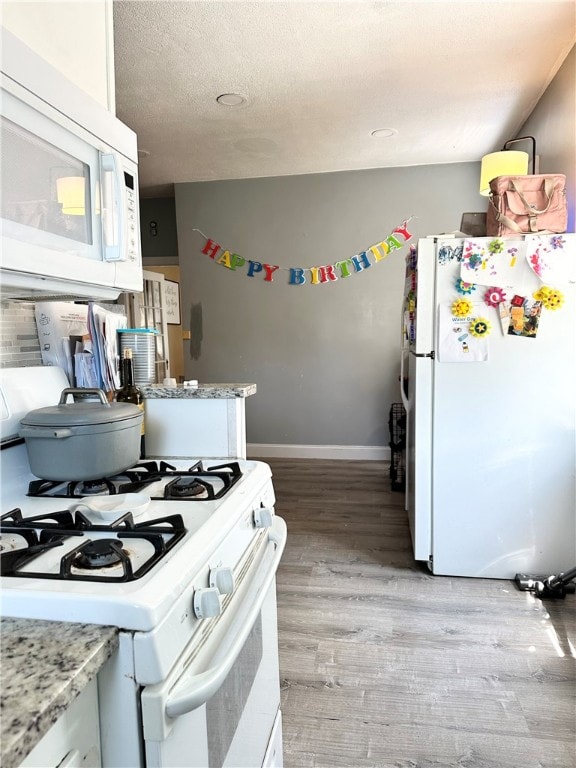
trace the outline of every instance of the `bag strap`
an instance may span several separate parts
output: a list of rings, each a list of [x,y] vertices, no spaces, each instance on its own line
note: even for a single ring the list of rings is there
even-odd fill
[[[503,224],[510,229],[520,234],[526,234],[519,226],[516,222],[502,213],[501,214],[494,203],[493,196],[492,192],[489,197],[489,203],[493,208],[495,213],[495,217],[496,221]]]
[[[503,224],[510,229],[520,234],[525,234],[525,233],[516,222],[505,215],[500,213],[497,210],[496,215],[496,219],[498,222]]]
[[[517,193],[527,209],[529,214],[539,214],[546,213],[551,205],[554,188],[554,181],[550,177],[544,178],[544,192],[547,199],[547,203],[546,207],[540,210],[532,206],[526,199],[521,186],[518,180],[510,179],[510,185],[515,192]]]

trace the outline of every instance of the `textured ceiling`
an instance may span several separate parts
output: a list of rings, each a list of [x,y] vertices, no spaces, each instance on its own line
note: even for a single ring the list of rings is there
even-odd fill
[[[452,1],[277,2],[273,0],[222,2],[195,0],[120,0],[114,3],[114,23],[117,115],[138,133],[141,193],[147,197],[172,194],[172,183],[313,173],[370,168],[475,161],[517,133],[576,40],[576,0]],[[248,100],[240,107],[220,106],[215,98],[224,93],[240,93]],[[377,129],[394,129],[389,138],[371,136]]]

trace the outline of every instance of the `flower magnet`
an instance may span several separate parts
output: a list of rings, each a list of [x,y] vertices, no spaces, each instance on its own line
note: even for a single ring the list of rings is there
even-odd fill
[[[464,299],[458,299],[453,302],[451,310],[454,317],[463,318],[470,314],[471,314],[473,306],[471,301]]]
[[[476,286],[474,283],[464,282],[461,278],[457,278],[455,283],[455,287],[459,294],[466,295],[470,294],[476,290]]]
[[[484,293],[484,300],[487,305],[492,307],[496,307],[500,304],[506,299],[506,295],[505,291],[501,288],[497,287],[491,287]]]
[[[503,253],[504,249],[504,241],[499,238],[494,238],[488,245],[488,249],[491,254]]]
[[[545,309],[554,310],[561,308],[564,302],[564,296],[562,292],[557,289],[543,286],[533,294],[535,300],[541,302]]]
[[[484,337],[490,334],[491,328],[491,323],[487,319],[482,317],[478,317],[471,322],[469,330],[471,334],[476,337]]]

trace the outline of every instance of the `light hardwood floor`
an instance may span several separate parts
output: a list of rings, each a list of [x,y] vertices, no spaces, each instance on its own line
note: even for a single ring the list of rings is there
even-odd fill
[[[277,513],[287,521],[289,537],[277,581],[285,768],[576,768],[576,596],[544,603],[529,593],[519,592],[512,581],[437,577],[412,559],[409,530],[401,493],[391,493],[386,464],[379,462],[267,460],[273,469]]]

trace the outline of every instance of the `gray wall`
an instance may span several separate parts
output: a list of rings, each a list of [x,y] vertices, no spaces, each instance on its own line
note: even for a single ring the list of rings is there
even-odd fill
[[[479,163],[372,170],[354,172],[201,183],[178,184],[175,188],[183,320],[183,327],[192,329],[192,342],[184,342],[185,376],[207,382],[257,382],[258,393],[247,401],[247,442],[263,444],[338,446],[387,446],[389,441],[388,416],[391,403],[399,401],[399,323],[407,246],[361,273],[323,285],[291,286],[286,272],[277,273],[272,284],[247,276],[245,268],[233,273],[201,253],[205,240],[194,228],[245,258],[287,267],[324,265],[345,259],[382,240],[408,216],[415,216],[410,226],[414,236],[458,230],[463,211],[486,211],[487,200],[478,194]]]
[[[140,198],[140,222],[141,244],[144,267],[148,264],[157,266],[178,265],[178,248],[176,228],[175,206],[173,198],[164,198],[146,199]]]
[[[564,62],[519,133],[519,136],[532,135],[536,138],[537,153],[540,159],[539,173],[565,173],[568,205],[568,232],[574,232],[576,225],[576,47],[574,47]],[[518,145],[517,149],[525,149],[524,145]]]

